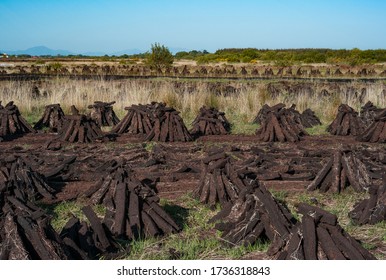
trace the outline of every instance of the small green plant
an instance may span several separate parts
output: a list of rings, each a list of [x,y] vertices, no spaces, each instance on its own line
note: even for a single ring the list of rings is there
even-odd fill
[[[327,129],[328,125],[327,124],[324,124],[320,125],[314,126],[310,128],[306,128],[307,133],[311,135],[328,135]]]
[[[54,62],[56,63],[52,63],[48,65],[50,66],[52,70],[58,70],[62,69],[63,66],[64,65],[58,62]]]
[[[145,149],[149,152],[151,152],[156,144],[156,142],[147,142],[145,146]]]
[[[39,65],[43,65],[47,62],[41,59],[37,59],[39,60],[36,60],[35,64]]]

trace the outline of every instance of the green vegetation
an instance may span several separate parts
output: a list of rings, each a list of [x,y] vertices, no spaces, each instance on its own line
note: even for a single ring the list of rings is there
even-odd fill
[[[179,59],[193,59],[202,64],[213,62],[227,62],[232,63],[236,62],[253,63],[258,61],[267,62],[265,63],[272,62],[279,66],[288,66],[301,63],[320,63],[343,64],[354,66],[356,65],[386,62],[386,50],[381,49],[375,50],[360,50],[356,48],[351,50],[341,49],[337,50],[329,49],[281,49],[277,50],[261,49],[248,48],[244,49],[235,49],[222,49],[218,50],[214,53],[201,52],[197,51],[183,52],[176,53],[175,57]]]
[[[329,133],[327,131],[328,124],[324,124],[316,126],[310,128],[306,128],[306,131],[311,135],[328,135]]]
[[[131,55],[125,54],[118,56],[114,55],[94,56],[76,55],[60,56],[42,55],[39,60],[44,59],[56,60],[91,59],[102,61],[114,61],[116,60],[122,64],[128,64],[135,63],[135,60],[144,60],[155,67],[170,66],[174,59],[182,59],[193,60],[200,64],[215,63],[223,62],[224,63],[258,63],[256,62],[270,63],[274,65],[284,67],[304,63],[308,64],[317,63],[326,63],[336,65],[348,65],[353,66],[386,62],[386,49],[362,50],[355,48],[350,50],[346,49],[326,49],[322,48],[308,49],[267,49],[245,48],[229,48],[216,50],[213,54],[205,50],[195,50],[178,52],[174,55],[170,52],[168,48],[156,42],[151,48],[151,52],[140,53]],[[18,55],[17,58],[22,59],[29,59],[34,57],[27,55]],[[15,59],[16,57],[11,55],[10,58]]]
[[[180,233],[158,238],[149,238],[130,242],[123,240],[119,241],[123,249],[130,245],[130,254],[123,257],[127,259],[153,260],[160,259],[181,259],[185,260],[198,259],[243,259],[266,252],[270,244],[265,240],[251,246],[228,247],[221,237],[221,232],[214,229],[214,224],[207,222],[221,209],[211,209],[202,204],[188,193],[172,202],[161,198],[161,205],[183,229]],[[295,204],[303,202],[320,207],[336,215],[340,224],[349,234],[363,242],[364,247],[373,251],[377,258],[384,259],[385,255],[378,248],[377,244],[386,241],[386,223],[384,222],[374,225],[357,226],[348,218],[348,213],[358,200],[366,198],[368,194],[359,194],[350,189],[340,194],[334,194],[315,192],[307,192],[297,193],[285,191],[272,191],[273,196],[281,202],[286,204],[296,219],[302,218],[297,214]],[[51,222],[55,230],[59,232],[71,217],[75,216],[82,220],[87,220],[80,209],[86,204],[82,201],[67,201],[55,205],[43,206],[53,218]],[[105,208],[100,205],[92,207],[101,218],[105,213]]]
[[[58,62],[54,62],[54,63],[49,64],[49,68],[50,67],[54,70],[60,70],[63,66],[64,65]]]
[[[226,246],[220,236],[220,232],[216,231],[213,224],[208,223],[208,220],[216,214],[219,209],[211,210],[197,201],[188,194],[179,199],[179,205],[169,204],[165,201],[161,201],[165,210],[170,214],[183,229],[181,233],[161,238],[154,238],[135,241],[131,243],[131,253],[126,259],[182,259],[186,260],[197,259],[239,259],[251,252],[265,252],[269,244],[265,242],[258,243],[252,246],[243,246],[232,248]]]
[[[155,69],[159,69],[163,67],[170,67],[173,63],[174,58],[172,54],[167,47],[158,43],[152,44],[151,51],[146,60],[146,63],[151,66],[157,68]]]

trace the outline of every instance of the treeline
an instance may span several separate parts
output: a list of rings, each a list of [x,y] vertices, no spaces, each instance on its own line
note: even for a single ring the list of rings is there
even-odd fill
[[[322,63],[346,65],[354,66],[358,65],[367,64],[382,63],[386,62],[386,49],[368,50],[361,50],[356,48],[351,50],[343,49],[336,50],[334,49],[266,49],[244,48],[228,48],[226,49],[220,49],[212,53],[205,50],[201,51],[195,50],[178,52],[174,55],[174,59],[187,59],[194,60],[201,64],[221,62],[234,63],[254,63],[258,62],[273,63],[277,66],[289,66],[302,63]],[[148,52],[140,54],[130,55],[125,54],[120,56],[111,55],[97,56],[74,55],[62,56],[39,56],[43,59],[93,59],[105,61],[113,61],[117,59],[126,64],[131,63],[148,58],[151,53]],[[18,55],[17,58],[31,58],[31,55]],[[10,58],[17,57],[10,54]]]
[[[329,49],[278,49],[274,50],[270,49],[260,49],[248,48],[242,49],[231,48],[227,49],[220,49],[213,53],[209,53],[205,51],[201,51],[179,52],[175,54],[175,58],[180,59],[195,59],[198,63],[225,62],[235,63],[239,62],[250,63],[261,61],[266,62],[272,62],[280,66],[288,66],[300,63],[321,63],[344,64],[352,66],[363,64],[368,64],[386,62],[386,49],[370,50],[361,50],[356,48],[351,50],[341,49],[337,50]]]

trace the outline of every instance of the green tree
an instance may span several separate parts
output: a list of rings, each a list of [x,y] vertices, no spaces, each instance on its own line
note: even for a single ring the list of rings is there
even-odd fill
[[[167,47],[158,43],[156,43],[151,45],[151,53],[148,55],[147,60],[147,64],[158,69],[162,67],[167,67],[172,65],[174,59],[172,54]]]

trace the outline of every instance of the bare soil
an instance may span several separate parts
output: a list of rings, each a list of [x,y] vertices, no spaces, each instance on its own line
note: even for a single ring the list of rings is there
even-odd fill
[[[272,170],[279,170],[289,165],[297,167],[313,162],[315,167],[308,172],[317,173],[322,165],[335,149],[345,149],[368,152],[370,158],[386,158],[385,144],[371,144],[358,142],[352,136],[306,136],[300,142],[292,143],[270,143],[258,142],[255,135],[237,135],[207,136],[199,137],[195,142],[179,142],[167,143],[145,142],[141,136],[124,134],[118,137],[115,142],[107,142],[87,144],[71,144],[62,142],[60,150],[47,150],[46,143],[58,136],[52,133],[36,133],[22,136],[9,141],[0,142],[0,156],[5,158],[10,155],[21,156],[34,163],[34,169],[44,175],[48,173],[67,159],[76,156],[76,160],[61,171],[58,178],[48,181],[57,192],[55,200],[43,202],[49,204],[67,200],[82,199],[89,189],[95,185],[105,174],[104,166],[109,166],[110,161],[125,161],[125,165],[133,170],[138,178],[156,189],[160,198],[167,200],[169,204],[183,206],[180,201],[181,197],[193,191],[198,185],[202,168],[201,159],[206,156],[208,151],[217,148],[223,149],[237,162],[252,158],[261,164],[260,169],[267,163],[273,162]],[[291,198],[306,193],[306,188],[312,179],[295,180],[291,179],[268,179],[259,181],[270,190],[278,192],[285,191]],[[386,242],[378,238],[374,240],[367,240],[374,248],[371,252],[384,255],[386,249]],[[259,252],[254,252],[242,257],[246,259],[263,259],[267,258],[266,254]],[[272,169],[267,168],[267,173]]]

